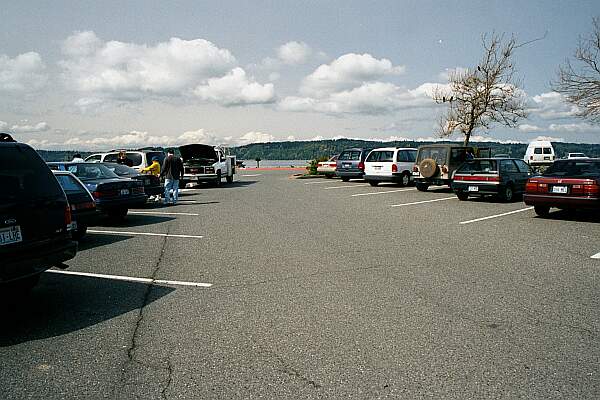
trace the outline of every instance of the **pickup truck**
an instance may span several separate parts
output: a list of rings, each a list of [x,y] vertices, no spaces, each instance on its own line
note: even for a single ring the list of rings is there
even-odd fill
[[[180,182],[180,187],[184,187],[189,183],[211,182],[216,186],[220,186],[224,176],[227,183],[232,183],[234,178],[236,163],[236,157],[229,154],[228,149],[224,147],[199,144],[190,144],[178,147],[184,166],[184,175]]]

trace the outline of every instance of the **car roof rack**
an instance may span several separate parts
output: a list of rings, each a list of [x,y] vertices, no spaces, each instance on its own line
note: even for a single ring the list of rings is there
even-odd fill
[[[10,134],[6,133],[0,133],[0,142],[16,142]]]

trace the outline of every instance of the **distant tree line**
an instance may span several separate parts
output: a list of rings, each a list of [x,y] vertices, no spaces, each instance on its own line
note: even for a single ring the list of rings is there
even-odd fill
[[[381,142],[350,139],[340,139],[336,140],[306,141],[258,143],[231,148],[231,152],[241,160],[312,160],[337,154],[346,149],[355,147],[360,148],[393,147],[410,147],[417,148],[422,145],[434,143],[430,142],[403,141]],[[507,154],[512,157],[520,158],[524,156],[528,144],[508,144],[492,142],[474,142],[472,146],[482,148],[491,148],[491,154]],[[582,152],[591,157],[600,157],[600,144],[586,144],[553,142],[554,149],[558,157],[563,157],[570,152]],[[70,161],[75,153],[80,153],[85,158],[92,152],[37,150],[45,161]],[[453,143],[462,144],[462,142],[445,141],[436,143]],[[161,148],[153,148],[159,150]]]

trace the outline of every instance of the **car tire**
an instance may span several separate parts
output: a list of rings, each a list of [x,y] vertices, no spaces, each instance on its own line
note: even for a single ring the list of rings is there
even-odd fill
[[[514,199],[514,191],[512,185],[509,184],[504,187],[501,192],[500,195],[501,200],[505,202],[512,202]]]
[[[425,192],[427,191],[429,186],[428,184],[421,183],[417,183],[415,184],[418,191]]]
[[[76,230],[72,232],[72,238],[77,241],[79,241],[86,235],[87,229],[88,228],[87,225],[78,224]]]
[[[410,175],[406,172],[405,172],[401,175],[400,179],[399,183],[398,181],[399,186],[404,187],[409,185],[410,183]]]
[[[541,217],[546,217],[548,216],[550,211],[550,207],[548,206],[534,206],[534,210],[537,215]]]
[[[226,178],[226,182],[229,184],[233,183],[234,179],[233,175],[228,175]]]
[[[374,186],[372,187],[378,186],[379,182],[377,181],[366,181],[370,184],[368,185]]]
[[[344,182],[349,182],[350,178],[346,177],[341,177],[341,181]]]
[[[468,200],[469,196],[468,193],[463,192],[461,191],[457,191],[456,194],[457,198],[461,201],[465,201]]]

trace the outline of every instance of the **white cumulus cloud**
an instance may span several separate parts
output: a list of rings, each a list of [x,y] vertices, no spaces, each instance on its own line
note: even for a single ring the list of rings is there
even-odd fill
[[[313,52],[310,46],[303,42],[294,41],[290,41],[280,46],[277,50],[277,55],[280,60],[284,63],[290,65],[302,64],[308,61]]]
[[[202,99],[225,105],[269,102],[273,100],[273,87],[268,84],[263,86],[248,78],[243,69],[237,67],[237,61],[229,50],[220,48],[209,41],[202,39],[187,40],[175,38],[152,45],[101,40],[91,31],[74,33],[62,43],[62,52],[65,57],[60,63],[63,70],[63,76],[69,87],[83,95],[78,106],[88,107],[98,104],[98,100],[114,100],[129,101],[152,97],[169,97],[190,96],[199,91]],[[231,93],[234,89],[238,94]]]
[[[260,132],[256,132],[252,131],[253,132],[248,132],[240,137],[236,140],[236,144],[240,145],[244,145],[254,143],[264,143],[276,141],[276,139],[273,135]]]
[[[47,77],[45,71],[46,67],[42,60],[41,56],[35,52],[28,52],[12,58],[4,54],[0,55],[0,91],[5,92],[31,92],[36,91],[44,87],[47,81]]]
[[[299,91],[306,96],[317,97],[324,97],[334,92],[356,88],[366,82],[372,82],[384,77],[403,73],[405,70],[405,66],[394,66],[390,60],[383,58],[378,60],[369,54],[358,54],[350,53],[341,56],[329,64],[324,64],[320,66],[312,73],[305,78]]]
[[[563,95],[557,92],[547,92],[531,97],[530,106],[528,110],[532,115],[536,115],[543,119],[553,119],[570,118],[574,116],[578,113],[578,108],[575,106],[568,103]]]

